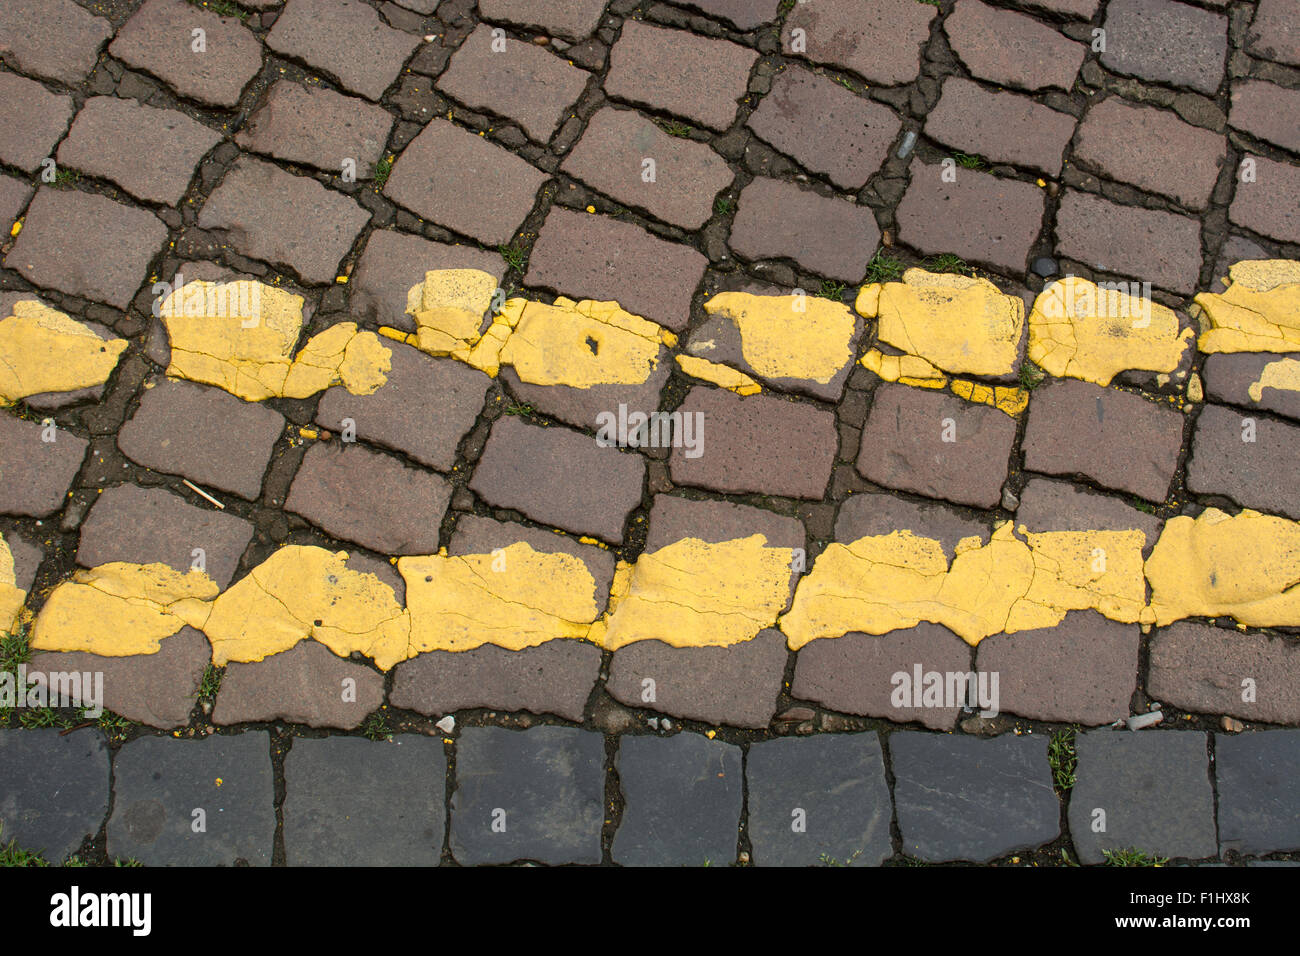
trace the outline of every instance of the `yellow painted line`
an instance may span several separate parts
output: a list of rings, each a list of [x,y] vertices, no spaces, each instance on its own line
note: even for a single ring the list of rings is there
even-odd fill
[[[1205,353],[1236,352],[1300,352],[1300,262],[1291,260],[1241,261],[1230,267],[1226,292],[1198,294],[1194,299],[1203,326],[1197,346]]]
[[[0,320],[0,404],[9,405],[29,396],[47,393],[66,393],[103,384],[111,374],[128,343],[122,338],[103,339],[93,329],[31,299],[15,302],[11,315]]]
[[[731,321],[739,332],[744,360],[757,374],[766,378],[796,378],[826,384],[853,360],[852,345],[857,322],[851,310],[841,303],[807,295],[785,296],[763,296],[740,292],[724,292],[711,297],[704,305],[706,314],[723,316]]]
[[[17,586],[14,563],[11,550],[0,532],[0,635],[11,631],[25,602],[27,593]]]

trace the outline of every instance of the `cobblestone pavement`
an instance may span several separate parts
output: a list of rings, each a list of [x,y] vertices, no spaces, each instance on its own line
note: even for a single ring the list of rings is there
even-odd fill
[[[0,838],[4,858],[164,864],[545,864],[1288,863],[1300,860],[1300,8],[1293,0],[565,0],[0,0],[0,584]]]

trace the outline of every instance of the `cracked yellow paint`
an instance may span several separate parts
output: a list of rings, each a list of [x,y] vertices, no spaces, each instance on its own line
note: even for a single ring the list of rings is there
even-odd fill
[[[10,633],[26,599],[26,591],[17,587],[15,571],[12,553],[2,534],[0,534],[0,635]]]
[[[881,634],[927,621],[945,626],[972,645],[991,635],[1056,625],[1069,610],[1092,608],[1115,620],[1137,622],[1146,601],[1141,552],[1146,537],[1140,530],[1028,533],[1023,541],[1016,537],[1011,521],[1000,524],[986,543],[975,537],[959,541],[950,567],[940,542],[904,531],[829,545],[797,588],[791,609],[779,623],[794,651],[815,639],[838,637],[850,632]]]
[[[1220,293],[1200,293],[1193,300],[1200,310],[1202,329],[1198,346],[1205,353],[1234,352],[1283,352],[1300,351],[1300,262],[1291,260],[1240,261],[1230,267],[1227,291]]]
[[[485,314],[491,306],[497,289],[497,280],[491,275],[476,269],[430,270],[423,280],[408,291],[406,312],[414,317],[417,328],[412,344],[429,354],[437,356],[461,353],[467,354],[480,339]]]
[[[739,292],[724,292],[713,296],[703,305],[707,314],[728,317],[738,329],[744,360],[758,375],[769,378],[798,378],[827,385],[853,358],[852,344],[857,322],[851,310],[841,303],[810,296],[768,296]]]
[[[1131,369],[1165,373],[1174,372],[1195,335],[1190,328],[1180,329],[1177,315],[1170,309],[1151,300],[1116,289],[1104,288],[1080,277],[1070,276],[1049,285],[1036,299],[1029,317],[1028,357],[1051,376],[1076,378],[1107,387],[1117,374]]]
[[[370,394],[385,382],[392,354],[372,331],[359,331],[355,323],[341,323],[314,336],[295,357],[292,352],[303,328],[303,297],[249,279],[219,284],[199,280],[190,282],[167,296],[159,310],[169,336],[172,354],[166,375],[219,387],[249,402],[275,397],[305,398],[334,385],[342,385],[354,394]]]
[[[82,651],[113,657],[157,653],[160,640],[178,632],[186,623],[197,627],[207,614],[207,602],[216,597],[219,588],[206,574],[193,570],[183,574],[164,564],[139,565],[117,562],[79,571],[55,587],[36,618],[31,646],[35,650]]]
[[[955,379],[950,386],[954,394],[966,401],[988,405],[997,408],[1012,417],[1016,417],[1028,407],[1030,394],[1027,389],[1015,387],[993,386],[962,379]]]
[[[128,342],[121,338],[104,339],[92,329],[62,313],[33,300],[15,302],[11,314],[0,322],[0,404],[7,405],[33,395],[70,392],[99,385],[108,380]]]
[[[1249,386],[1248,393],[1253,401],[1258,402],[1263,401],[1263,389],[1272,388],[1281,391],[1300,392],[1300,361],[1290,358],[1284,358],[1267,364],[1261,371],[1260,378]]]
[[[943,372],[919,356],[886,354],[875,348],[870,348],[859,361],[861,365],[876,374],[884,380],[919,387],[939,389],[946,387],[949,378]]]
[[[467,651],[488,643],[516,651],[559,638],[584,639],[601,610],[596,603],[596,584],[584,561],[570,554],[537,552],[526,542],[517,542],[493,554],[412,556],[399,558],[397,566],[406,583],[406,599],[411,621],[409,656],[431,650]]]
[[[752,639],[765,627],[771,627],[788,600],[793,556],[792,549],[767,546],[765,536],[758,534],[714,544],[690,537],[640,556],[633,566],[620,561],[611,590],[610,608],[604,618],[591,627],[591,640],[611,651],[637,641],[656,639],[677,647],[727,646]]]
[[[1145,566],[1152,593],[1150,608],[1144,620],[1162,626],[1187,617],[1230,616],[1245,625],[1264,627],[1300,624],[1300,522],[1244,510],[1234,517],[1212,507],[1197,517],[1179,516],[1169,519]]]
[[[675,360],[684,373],[694,378],[712,383],[743,396],[758,394],[762,387],[751,377],[728,366],[712,362],[696,356],[678,355]]]
[[[981,376],[995,376],[1014,372],[1024,325],[1024,305],[1019,297],[1002,294],[989,280],[951,274],[937,274],[914,268],[904,272],[903,281],[863,286],[854,307],[865,317],[878,319],[878,339],[908,354],[921,358],[943,372]]]
[[[409,656],[410,614],[397,600],[394,590],[375,575],[347,568],[347,552],[333,552],[316,546],[285,546],[216,598],[203,622],[194,625],[205,632],[212,643],[214,664],[257,661],[289,649],[305,638],[315,639],[343,658],[356,651],[373,659],[385,671]]]

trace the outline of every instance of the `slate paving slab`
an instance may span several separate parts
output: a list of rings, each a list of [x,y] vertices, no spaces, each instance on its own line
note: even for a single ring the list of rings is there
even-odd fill
[[[671,29],[628,19],[611,50],[603,88],[610,97],[678,115],[715,130],[728,129],[736,115],[738,102],[746,93],[750,71],[759,56],[757,52],[726,40],[703,37],[688,31]]]
[[[867,7],[852,0],[821,0],[814,4],[796,4],[787,16],[782,31],[782,51],[804,56],[816,63],[839,66],[856,72],[872,82],[888,85],[905,84],[915,79],[920,70],[921,49],[929,37],[931,22],[938,12],[909,0],[878,0]]]
[[[103,673],[103,708],[134,722],[166,730],[187,725],[195,708],[201,680],[212,657],[211,644],[201,632],[186,626],[175,634],[159,641],[159,650],[153,654],[124,657],[107,657],[81,652],[50,652],[33,654],[28,671],[95,673]]]
[[[380,162],[394,122],[392,115],[382,108],[363,99],[344,95],[324,87],[303,85],[289,80],[280,80],[270,88],[260,106],[251,114],[245,127],[236,134],[235,142],[243,148],[290,162],[309,165],[337,176],[342,173],[346,161],[352,161],[356,179],[371,179],[374,167]]]
[[[276,826],[269,734],[251,731],[236,735],[215,735],[199,739],[146,736],[130,741],[119,750],[114,761],[114,808],[107,825],[107,852],[110,858],[132,858],[148,866],[205,866],[242,864],[270,866]]]
[[[420,464],[446,472],[455,464],[458,444],[474,426],[492,381],[486,374],[452,359],[433,358],[409,346],[385,340],[384,345],[390,352],[390,368],[383,386],[370,395],[354,395],[341,385],[330,388],[322,396],[315,419],[318,424],[333,431],[342,431],[344,418],[352,421],[357,439],[402,452]]]
[[[480,0],[479,9],[481,16],[490,21],[497,20],[534,28],[540,28],[551,34],[578,40],[585,38],[595,31],[608,0],[569,0],[561,5],[545,0]]]
[[[1053,380],[1036,390],[1030,403],[1029,416],[1022,445],[1027,470],[1057,475],[1081,475],[1105,487],[1127,492],[1152,501],[1164,501],[1170,489],[1182,443],[1183,416],[1171,408],[1135,394],[1076,380]]]
[[[770,91],[746,121],[746,125],[777,150],[792,157],[809,170],[826,175],[839,189],[859,190],[881,166],[901,127],[898,117],[887,107],[857,94],[826,77],[792,65],[775,77]]]
[[[970,404],[943,392],[890,383],[877,387],[863,432],[856,468],[868,480],[886,487],[981,507],[993,507],[1000,501],[1016,430],[1015,420],[990,406]]]
[[[696,416],[699,445],[694,453],[684,443],[670,452],[669,466],[674,482],[730,493],[758,493],[788,497],[821,499],[830,478],[837,441],[833,416],[821,407],[765,394],[742,397],[722,389],[693,386],[679,408],[683,416]]]
[[[1060,175],[1064,150],[1074,133],[1076,120],[1068,114],[1059,112],[1021,95],[1005,92],[991,92],[974,82],[956,76],[946,79],[938,104],[926,117],[925,133],[935,140],[994,162],[1004,162],[1040,170],[1052,176]]]
[[[647,469],[643,458],[612,447],[602,447],[592,438],[564,428],[546,428],[524,423],[514,416],[502,416],[493,427],[469,487],[492,506],[518,510],[534,520],[578,534],[589,534],[610,542],[621,542],[627,517],[640,502]]]
[[[614,763],[624,801],[623,816],[614,837],[611,853],[613,862],[628,866],[725,865],[735,860],[743,792],[741,750],[732,745],[687,732],[668,737],[622,736]]]
[[[1300,850],[1300,792],[1294,785],[1300,776],[1300,732],[1292,730],[1271,730],[1237,735],[1215,734],[1215,750],[1218,805],[1219,842],[1222,850],[1251,855]]]
[[[548,864],[580,863],[593,865],[601,861],[601,831],[604,818],[604,738],[598,734],[574,728],[543,726],[520,732],[498,727],[468,727],[459,735],[456,748],[455,788],[451,800],[450,848],[457,861],[465,865],[533,860]]]
[[[508,243],[532,208],[538,190],[547,175],[506,150],[444,119],[433,119],[400,155],[384,188],[385,195],[419,215],[492,246]]]
[[[201,159],[222,137],[179,111],[158,109],[114,97],[91,97],[84,103],[67,136],[59,146],[57,156],[58,164],[116,183],[137,198],[150,202],[173,206],[180,202]],[[142,164],[140,154],[141,143],[148,143],[152,160]]]
[[[200,485],[233,493],[251,501],[259,496],[263,478],[275,444],[285,425],[282,415],[263,405],[245,402],[220,389],[167,378],[157,378],[145,392],[136,411],[118,433],[118,448],[136,463],[158,471],[183,476]]]
[[[729,243],[735,253],[749,260],[790,258],[812,272],[852,282],[860,279],[880,240],[879,228],[870,208],[822,195],[789,182],[756,176],[740,193]]]
[[[420,43],[420,38],[385,25],[374,8],[358,0],[289,0],[266,38],[267,46],[278,53],[304,62],[337,80],[346,89],[376,101],[395,80],[404,64]]]
[[[618,301],[625,310],[676,331],[684,330],[690,317],[691,299],[709,261],[690,245],[667,242],[629,222],[552,206],[531,250],[525,282],[529,287],[551,289],[576,300]]]
[[[199,563],[206,574],[222,588],[228,586],[254,531],[251,521],[211,507],[192,504],[162,487],[143,488],[129,483],[107,488],[97,497],[81,527],[77,562],[88,569],[114,561],[140,564],[163,563],[184,574]]]
[[[308,178],[290,174],[267,162],[242,155],[208,199],[199,214],[199,227],[226,233],[235,249],[252,258],[291,268],[307,283],[321,284],[334,283],[338,266],[371,216],[352,199]]]
[[[1192,442],[1186,480],[1188,489],[1196,493],[1224,495],[1244,506],[1300,518],[1300,488],[1293,482],[1279,479],[1286,475],[1295,475],[1300,464],[1300,427],[1218,405],[1206,405],[1198,416]]]
[[[903,853],[930,862],[965,860],[987,862],[1016,851],[1052,842],[1060,833],[1060,806],[1052,787],[1045,736],[1004,736],[985,738],[900,732],[889,736],[889,746],[895,778],[894,796]]]
[[[944,29],[953,50],[974,76],[997,84],[1035,90],[1052,87],[1069,91],[1088,51],[1084,45],[1072,41],[1048,24],[1023,14],[990,6],[977,0],[959,0],[944,22]]]
[[[1230,715],[1255,722],[1300,725],[1300,687],[1294,678],[1300,663],[1300,648],[1283,636],[1226,629],[1196,622],[1182,621],[1156,631],[1151,640],[1146,690],[1154,698],[1191,712]]]
[[[313,641],[303,640],[288,650],[255,662],[227,664],[212,713],[213,722],[222,725],[283,720],[290,723],[350,730],[360,726],[367,715],[377,710],[384,699],[384,679],[382,674],[366,666],[341,659],[324,646]]]
[[[0,413],[0,489],[0,513],[44,517],[62,508],[65,497],[85,457],[89,442],[70,432],[56,429],[52,431],[38,423],[21,420],[9,414]],[[53,441],[42,440],[46,436],[53,436]]]
[[[1222,80],[1227,52],[1228,19],[1224,16],[1172,0],[1116,0],[1108,5],[1103,26],[1107,37],[1106,49],[1101,53],[1101,62],[1112,71],[1167,85],[1192,88],[1207,94],[1214,94]]]
[[[4,260],[7,267],[14,269],[35,284],[125,309],[146,277],[151,260],[160,252],[166,239],[166,225],[150,212],[119,203],[100,195],[80,191],[41,187],[30,204],[22,232]]]
[[[1084,864],[1105,863],[1104,850],[1139,849],[1157,857],[1198,859],[1217,855],[1216,835],[1206,736],[1195,732],[1143,732],[1101,730],[1077,735],[1075,742],[1077,756],[1076,781],[1070,793],[1068,820],[1075,849]]]
[[[94,67],[101,49],[114,30],[109,22],[70,0],[8,0],[0,9],[0,59],[18,71],[54,80],[68,86],[80,84]]]
[[[286,865],[290,866],[437,866],[440,860],[445,829],[444,797],[447,762],[441,739],[401,733],[390,742],[378,742],[356,737],[296,738],[284,761],[285,793],[283,812]]]
[[[975,170],[957,168],[955,182],[945,182],[941,165],[929,166],[917,159],[911,165],[911,182],[896,212],[899,240],[926,254],[953,253],[970,262],[984,262],[1014,274],[1021,274],[1042,226],[1044,200],[1042,191],[1030,183],[1000,178]]]
[[[748,828],[755,863],[760,866],[807,866],[821,864],[846,866],[876,866],[893,854],[891,833],[892,803],[886,779],[883,755],[878,736],[873,732],[771,740],[752,745],[747,756]]]
[[[439,474],[408,466],[396,458],[358,444],[335,442],[312,445],[292,482],[284,507],[334,536],[354,542],[384,555],[432,554],[438,551],[439,528],[451,496],[451,484]]]
[[[1253,165],[1253,181],[1244,181],[1240,169],[1235,193],[1228,212],[1232,222],[1268,237],[1290,243],[1300,243],[1300,169],[1293,165],[1277,162],[1262,156],[1248,156],[1242,161],[1249,160]]]
[[[480,23],[458,48],[437,83],[439,89],[473,109],[486,109],[516,121],[535,141],[546,142],[566,118],[566,114],[583,93],[590,75],[541,47],[509,37],[494,37],[493,27]]]
[[[59,729],[0,729],[0,819],[6,844],[11,841],[24,850],[40,853],[55,866],[77,851],[87,837],[95,836],[109,811],[110,755],[106,740],[97,729],[85,728],[64,736]]]
[[[634,111],[605,107],[589,120],[586,131],[560,167],[563,171],[620,202],[647,211],[651,216],[692,231],[701,227],[713,214],[714,197],[731,183],[735,175],[720,155],[703,143],[672,136]]]
[[[262,66],[262,47],[256,36],[238,18],[217,16],[214,12],[177,0],[146,0],[119,30],[107,52],[129,66],[157,77],[183,97],[213,107],[232,108],[238,103],[243,91]],[[192,34],[195,29],[203,29],[202,43]]]

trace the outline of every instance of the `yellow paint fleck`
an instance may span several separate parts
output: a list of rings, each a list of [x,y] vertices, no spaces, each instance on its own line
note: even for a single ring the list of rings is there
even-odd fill
[[[937,274],[914,268],[906,271],[901,282],[866,285],[860,290],[855,307],[864,317],[878,319],[878,339],[908,354],[919,357],[943,372],[981,376],[1003,375],[1014,371],[1024,326],[1024,305],[1019,297],[1003,294],[989,280],[952,274]]]
[[[852,360],[852,342],[857,322],[851,310],[841,303],[810,296],[763,296],[740,292],[725,292],[713,296],[703,305],[707,314],[724,316],[733,322],[740,334],[744,360],[758,375],[769,378],[798,378],[826,384]]]
[[[113,657],[157,653],[160,640],[178,632],[186,623],[196,626],[206,617],[207,603],[218,594],[218,586],[201,571],[182,573],[162,564],[139,565],[117,562],[78,572],[55,587],[36,618],[31,647],[38,650],[83,651]]]
[[[1300,622],[1300,523],[1245,509],[1234,517],[1209,507],[1197,517],[1179,516],[1169,519],[1145,566],[1152,593],[1151,606],[1146,619],[1162,626],[1187,617],[1229,616],[1246,625],[1261,627],[1294,625]]]
[[[19,219],[13,223],[10,232],[11,237],[17,237],[23,228],[23,220]]]
[[[1203,352],[1287,352],[1300,350],[1300,261],[1286,260],[1239,261],[1229,269],[1228,289],[1222,293],[1200,293],[1194,299],[1201,312],[1202,331],[1198,345]]]
[[[596,207],[593,205],[588,205],[585,210],[590,214],[594,214],[596,211]]]
[[[1190,328],[1180,329],[1177,315],[1170,309],[1147,298],[1133,295],[1122,289],[1098,285],[1080,277],[1070,276],[1049,285],[1037,298],[1029,317],[1028,358],[1055,377],[1072,377],[1107,387],[1115,375],[1130,369],[1165,373],[1174,372],[1195,335]]]
[[[1271,388],[1281,391],[1300,392],[1300,361],[1288,357],[1271,362],[1262,369],[1260,378],[1249,386],[1248,392],[1251,399],[1256,402],[1262,402],[1264,388]]]
[[[611,590],[610,611],[591,628],[591,640],[611,651],[640,640],[657,639],[676,647],[727,646],[752,639],[765,627],[771,627],[788,600],[793,556],[792,549],[767,546],[765,536],[758,534],[714,544],[690,537],[638,557],[634,566],[620,561]]]
[[[15,302],[11,314],[0,322],[0,404],[10,404],[32,395],[69,392],[100,385],[108,379],[128,343],[121,338],[103,339],[94,330],[62,313],[31,300]]]
[[[761,386],[749,376],[728,366],[713,362],[695,356],[677,355],[675,361],[684,373],[698,379],[712,383],[743,396],[758,394],[761,390]]]

